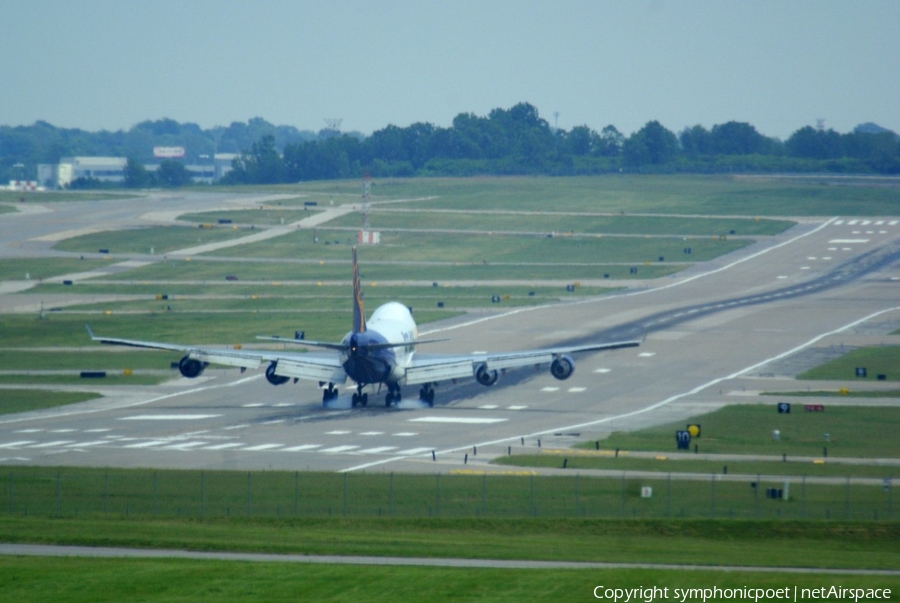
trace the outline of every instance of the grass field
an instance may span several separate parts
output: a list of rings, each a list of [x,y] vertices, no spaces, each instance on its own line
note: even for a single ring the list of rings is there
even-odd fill
[[[600,263],[572,264],[479,263],[417,264],[364,263],[360,266],[364,290],[383,281],[397,281],[407,283],[445,283],[482,285],[483,281],[520,281],[521,285],[532,286],[548,281],[565,283],[609,278],[614,280],[659,278],[680,271],[686,264],[649,262],[637,262],[621,265]],[[239,280],[268,283],[289,281],[332,282],[350,282],[349,253],[349,246],[340,246],[340,261],[284,262],[240,262],[168,260],[106,277],[123,283],[142,284],[153,282],[161,284],[182,282],[194,284],[224,284],[227,277],[232,276]]]
[[[564,475],[541,476],[529,471],[461,471],[443,475],[301,473],[277,471],[174,471],[170,470],[31,467],[10,467],[0,475],[0,486],[5,492],[0,509],[0,515],[95,519],[114,516],[134,518],[331,518],[440,518],[516,520],[527,518],[675,518],[891,520],[895,516],[891,488],[884,490],[880,479],[871,483],[851,483],[844,478],[819,483],[796,478],[787,500],[771,500],[764,497],[766,487],[783,488],[784,476],[762,475],[754,487],[746,480],[725,480],[712,473],[689,479],[675,479],[663,473],[655,476],[628,476],[624,471],[610,476],[580,475],[577,468]],[[643,487],[650,487],[656,494],[648,498],[641,496]],[[880,478],[889,478],[891,467],[884,467]]]
[[[900,428],[900,408],[888,407],[867,407],[827,406],[825,412],[805,412],[801,405],[795,405],[791,414],[778,414],[775,400],[769,405],[736,405],[728,406],[709,414],[693,417],[686,421],[628,433],[616,432],[600,442],[602,448],[611,449],[671,452],[676,451],[675,430],[684,429],[688,423],[701,424],[701,437],[693,439],[691,445],[697,444],[700,453],[723,454],[749,454],[803,456],[820,457],[823,445],[828,447],[830,457],[896,458],[898,452],[896,434]],[[780,441],[773,441],[771,432],[776,429],[780,431]],[[595,448],[594,441],[579,446],[586,449]],[[824,433],[829,433],[829,440],[825,442]]]
[[[895,466],[848,464],[827,461],[827,457],[822,456],[823,448],[828,448],[828,443],[823,442],[815,461],[791,459],[785,461],[695,460],[670,457],[663,453],[653,458],[641,458],[629,456],[627,452],[621,452],[616,458],[613,451],[604,450],[598,451],[556,449],[543,451],[539,454],[517,454],[496,459],[495,464],[509,466],[560,468],[565,464],[566,468],[574,471],[598,469],[612,471],[631,472],[692,473],[710,475],[715,474],[814,477],[868,477],[882,479],[900,475],[900,467]]]
[[[177,519],[127,518],[118,515],[107,518],[72,518],[0,517],[0,541],[212,551],[261,552],[265,553],[568,561],[673,563],[723,565],[755,565],[773,567],[810,567],[895,569],[900,531],[899,522],[789,521],[659,519],[655,520],[538,519],[442,519],[330,518],[312,519],[256,518]]]
[[[141,314],[139,319],[133,314],[107,314],[100,312],[91,314],[54,312],[46,314],[43,321],[36,315],[9,314],[0,316],[0,330],[4,335],[4,347],[15,348],[92,345],[84,327],[88,322],[96,335],[177,343],[228,345],[255,343],[257,335],[278,335],[292,337],[295,330],[305,330],[309,339],[339,341],[348,331],[352,322],[352,309],[341,311],[312,313],[306,312],[251,312],[241,315],[194,312],[163,312]],[[458,312],[435,309],[422,309],[415,312],[418,324],[426,324],[431,321],[456,316]]]
[[[469,601],[482,603],[520,601],[571,601],[594,600],[594,587],[631,588],[668,588],[669,597],[679,599],[675,589],[705,588],[804,589],[827,587],[900,589],[900,580],[892,576],[824,576],[808,573],[786,575],[774,572],[681,571],[648,569],[487,569],[267,563],[158,559],[139,560],[58,558],[46,559],[4,558],[0,560],[0,580],[4,585],[4,596],[19,603],[57,601],[117,603],[123,600],[173,602],[214,600],[270,603],[278,601],[391,602]],[[715,597],[706,601],[726,600]]]
[[[112,254],[136,254],[159,255],[193,246],[229,240],[249,235],[253,232],[245,228],[241,230],[230,228],[201,228],[182,226],[138,228],[118,231],[106,231],[73,237],[59,242],[54,248],[61,251],[84,253],[97,253],[99,249],[106,249]]]
[[[442,229],[479,232],[494,231],[504,232],[639,235],[697,237],[710,237],[724,235],[754,236],[779,234],[795,224],[790,221],[764,219],[716,218],[653,216],[608,215],[602,216],[554,212],[524,213],[496,211],[439,212],[420,210],[407,210],[388,206],[382,209],[377,206],[370,214],[370,224],[374,230],[419,229],[434,222]],[[327,223],[329,227],[359,227],[359,215],[348,214]]]
[[[94,259],[80,260],[76,258],[31,258],[27,259],[10,259],[0,260],[0,281],[17,280],[31,280],[38,281],[42,279],[74,273],[89,271],[109,264],[109,260],[100,260]]]
[[[526,211],[580,211],[618,213],[662,213],[679,215],[730,216],[852,216],[895,215],[900,189],[870,183],[865,179],[845,179],[826,176],[803,178],[771,176],[611,175],[596,177],[552,178],[514,177],[394,179],[378,180],[372,184],[372,200],[434,198],[403,203],[404,208],[483,209],[490,205]],[[358,202],[361,196],[360,181],[353,180],[320,182],[270,188],[272,192],[305,192],[320,195],[333,195],[334,201]]]
[[[11,203],[20,203],[23,198],[25,204],[88,201],[132,198],[139,195],[122,191],[110,192],[103,192],[93,191],[89,192],[51,191],[34,192],[0,191],[0,202]]]
[[[96,394],[80,392],[53,392],[24,389],[0,389],[0,415],[12,414],[62,406],[91,400],[100,397]]]
[[[807,380],[850,380],[871,381],[879,380],[878,375],[884,375],[887,381],[900,381],[900,346],[879,346],[854,349],[839,358],[799,374],[796,378]],[[866,368],[867,377],[856,377],[856,371],[858,367]]]

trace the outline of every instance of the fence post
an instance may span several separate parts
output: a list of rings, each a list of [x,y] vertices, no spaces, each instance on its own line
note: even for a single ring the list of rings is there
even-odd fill
[[[205,515],[205,472],[201,470],[200,479],[200,501],[201,503],[200,508],[200,512],[201,520]]]
[[[108,509],[109,483],[108,468],[105,472],[104,487],[104,513],[108,515]]]
[[[346,517],[347,513],[347,473],[343,473],[342,496],[342,515]]]
[[[667,474],[667,507],[666,516],[671,518],[671,472]]]
[[[580,499],[580,493],[579,474],[576,474],[575,479],[575,517],[578,517],[579,513]]]
[[[624,517],[626,509],[626,473],[623,471],[621,481],[621,516]]]
[[[888,520],[892,520],[892,482],[893,478],[892,476],[888,478],[887,503],[887,514]]]
[[[850,476],[848,475],[846,479],[845,498],[845,519],[850,519]]]
[[[393,517],[393,477],[394,475],[392,471],[389,476],[389,485],[388,508],[388,513],[389,517]]]
[[[246,503],[247,509],[247,515],[249,518],[251,514],[252,494],[252,489],[251,474],[248,470],[247,477],[247,499]]]
[[[757,479],[756,486],[755,490],[756,514],[757,519],[759,519],[761,510],[760,507],[759,491],[762,485],[761,482],[761,474],[757,474]]]
[[[801,486],[802,508],[802,515],[805,520],[807,516],[806,497],[806,478],[805,474],[802,478]]]
[[[61,478],[60,473],[58,470],[57,473],[56,487],[57,493],[57,517],[61,517]]]
[[[9,514],[12,515],[14,511],[14,492],[13,477],[13,473],[11,470],[9,473]]]
[[[436,517],[440,515],[440,472],[436,476],[436,483],[435,506],[435,515]]]
[[[482,492],[482,515],[486,515],[486,480],[487,474],[486,471],[483,475]]]
[[[153,514],[158,516],[158,472],[154,470],[153,475]]]
[[[711,518],[714,519],[716,514],[715,499],[715,491],[716,475],[714,472],[711,476]]]
[[[533,471],[530,476],[530,487],[531,509],[531,513],[533,517],[537,515],[535,503],[534,477]]]
[[[294,487],[294,513],[295,517],[299,515],[299,472],[295,472]]]

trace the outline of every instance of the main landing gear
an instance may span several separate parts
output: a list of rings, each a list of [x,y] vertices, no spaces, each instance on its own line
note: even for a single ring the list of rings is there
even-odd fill
[[[358,405],[366,407],[368,402],[368,393],[362,393],[363,385],[357,385],[357,392],[353,394],[351,401],[352,403],[352,407],[356,407]]]
[[[435,394],[435,393],[431,383],[424,385],[420,390],[419,396],[422,401],[426,403],[429,407],[433,407]]]
[[[388,392],[385,399],[385,406],[388,407],[392,406],[394,404],[399,404],[402,398],[400,388],[398,384],[392,383],[388,383]]]
[[[323,405],[324,405],[338,397],[338,390],[335,388],[333,383],[329,383],[328,388],[323,390]]]

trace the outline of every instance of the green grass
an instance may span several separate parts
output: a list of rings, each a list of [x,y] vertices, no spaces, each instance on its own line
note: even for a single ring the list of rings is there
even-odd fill
[[[86,346],[92,345],[83,325],[88,322],[95,333],[102,336],[201,345],[228,345],[256,343],[256,335],[272,335],[293,336],[294,330],[305,330],[308,339],[338,341],[348,332],[352,323],[352,311],[348,307],[345,311],[323,312],[264,312],[243,314],[191,312],[166,312],[135,314],[90,314],[57,312],[47,313],[43,321],[35,315],[10,314],[0,315],[0,330],[3,334],[3,346],[11,348],[66,346]],[[420,326],[435,320],[456,316],[458,312],[434,309],[422,309],[415,312],[417,322]]]
[[[90,602],[151,601],[163,602],[208,601],[274,602],[279,601],[389,602],[406,601],[469,601],[483,603],[518,601],[571,601],[592,600],[595,586],[605,585],[617,588],[667,588],[670,597],[677,599],[676,588],[725,588],[784,589],[786,584],[809,589],[833,586],[848,588],[900,588],[900,580],[892,576],[823,576],[805,573],[791,574],[788,582],[782,573],[691,571],[636,569],[597,570],[551,569],[490,569],[263,563],[162,559],[94,559],[60,558],[46,559],[0,558],[0,575],[6,597],[19,603],[54,601]]]
[[[323,208],[306,210],[297,208],[296,203],[288,201],[280,202],[283,206],[274,206],[268,203],[265,209],[247,210],[228,210],[209,212],[183,214],[177,218],[182,221],[197,223],[217,224],[220,219],[231,220],[234,224],[249,225],[261,225],[272,226],[284,224],[290,224],[310,217],[321,212]],[[299,198],[300,205],[308,199]],[[356,222],[357,226],[359,222],[358,216]]]
[[[51,392],[40,390],[30,390],[0,389],[0,414],[12,414],[62,406],[91,400],[100,397],[96,394],[83,392]]]
[[[306,285],[263,283],[238,283],[205,286],[180,283],[160,285],[132,284],[75,284],[75,291],[87,301],[89,295],[144,295],[145,299],[88,303],[55,308],[53,314],[102,311],[127,312],[178,312],[204,310],[250,312],[284,310],[317,312],[346,311],[350,293],[349,285]],[[426,309],[436,309],[441,302],[446,311],[460,312],[475,308],[501,309],[505,308],[551,304],[609,294],[620,289],[609,287],[578,286],[571,293],[562,286],[442,286],[434,287],[429,284],[416,286],[397,286],[387,285],[367,286],[365,292],[365,307],[369,311],[388,301],[399,301],[413,308],[417,315]],[[32,290],[37,294],[73,293],[73,288],[60,285],[46,284]],[[160,291],[166,291],[167,300],[156,299]],[[500,298],[500,302],[493,302],[495,296]]]
[[[138,386],[157,385],[178,376],[177,374],[150,374],[142,373],[126,375],[121,372],[108,372],[105,378],[81,378],[79,374],[74,373],[70,374],[4,374],[0,375],[0,384],[13,385],[32,385],[36,384],[44,386],[61,385],[80,385],[88,388],[102,386],[120,386],[129,385]]]
[[[375,179],[371,187],[372,201],[437,197],[429,201],[412,201],[391,205],[404,208],[485,209],[501,208],[525,211],[579,211],[635,214],[640,213],[665,213],[678,215],[733,216],[857,216],[896,215],[900,190],[863,178],[845,178],[828,176],[798,177],[771,176],[635,175],[620,174],[594,177],[506,177]],[[306,194],[323,206],[333,200],[335,205],[342,203],[359,203],[361,199],[361,181],[354,180],[306,182],[300,184],[241,188],[240,192],[257,191],[265,193]]]
[[[3,371],[54,370],[76,370],[80,371],[133,369],[140,370],[146,369],[155,370],[168,369],[171,361],[177,361],[181,354],[150,351],[135,351],[121,348],[105,347],[100,349],[86,349],[66,351],[37,351],[0,349],[0,365]]]
[[[116,516],[148,520],[166,518],[222,519],[301,519],[354,518],[508,520],[535,519],[662,518],[797,519],[888,520],[895,516],[890,492],[875,484],[849,484],[844,478],[821,484],[795,478],[789,500],[769,500],[764,497],[765,487],[783,487],[784,476],[763,475],[757,488],[746,481],[724,481],[711,474],[691,479],[670,479],[666,475],[630,477],[623,473],[608,477],[582,476],[575,470],[566,475],[540,476],[530,472],[493,469],[488,473],[455,472],[445,475],[296,473],[277,471],[190,471],[39,467],[12,467],[0,473],[1,515],[96,519]],[[94,445],[94,450],[115,450],[116,443]],[[651,498],[641,497],[642,487],[651,487],[655,493]]]
[[[440,282],[519,281],[523,284],[537,284],[543,281],[572,282],[583,280],[601,280],[607,275],[612,279],[636,279],[657,278],[674,273],[684,268],[684,264],[654,263],[644,264],[640,262],[624,265],[614,265],[600,263],[580,265],[553,264],[539,265],[521,263],[511,264],[490,263],[418,264],[370,263],[360,266],[364,289],[382,281],[419,282]],[[167,283],[179,281],[196,284],[224,284],[227,276],[235,276],[239,280],[270,283],[274,281],[303,281],[318,282],[327,281],[350,282],[350,265],[349,260],[325,263],[269,262],[234,262],[170,260],[105,277],[108,281],[119,281],[137,284],[158,283],[161,288]],[[349,246],[341,246],[340,256],[349,256]],[[629,273],[632,267],[638,268],[636,274]]]
[[[896,568],[900,525],[896,522],[706,520],[478,519],[349,519],[345,518],[319,519],[139,519],[114,516],[107,518],[70,518],[0,517],[0,541],[193,550],[305,554],[566,561],[627,562],[851,568]],[[827,546],[838,540],[842,546]]]
[[[675,430],[684,429],[687,423],[701,424],[701,437],[692,440],[691,447],[697,445],[700,453],[723,454],[749,454],[801,456],[820,456],[823,446],[828,445],[830,457],[896,458],[898,454],[896,434],[900,428],[900,407],[867,407],[827,405],[825,412],[805,412],[801,405],[794,405],[791,414],[777,414],[775,400],[769,405],[731,405],[705,415],[692,417],[685,421],[628,433],[616,432],[600,442],[600,447],[607,449],[676,452]],[[771,432],[776,429],[780,431],[780,441],[772,441]],[[579,446],[590,449],[596,445],[593,441]],[[830,435],[828,443],[824,438],[825,432]]]
[[[847,380],[876,381],[878,375],[885,375],[887,381],[900,381],[900,346],[879,346],[854,349],[839,358],[799,374],[796,378],[807,380]],[[864,378],[856,377],[856,367],[865,367],[868,375]]]
[[[76,258],[44,258],[12,259],[0,260],[0,280],[29,280],[37,281],[47,278],[92,270],[109,264],[109,260],[100,260],[94,259],[80,260]],[[71,289],[65,290],[71,294]]]
[[[779,392],[762,392],[761,395],[771,396],[794,397],[818,397],[845,398],[849,396],[855,398],[896,398],[900,397],[900,390],[887,390],[873,391],[847,390],[846,392],[839,390],[835,391],[831,390],[811,390],[807,391]]]
[[[478,264],[484,263],[523,264],[557,264],[560,268],[573,264],[597,264],[658,262],[661,256],[672,262],[701,262],[742,248],[754,242],[746,239],[720,239],[716,237],[693,239],[632,236],[628,237],[607,237],[596,235],[575,237],[563,236],[480,235],[415,232],[384,232],[379,245],[367,246],[360,251],[360,264],[363,269],[367,268],[366,262],[428,262]],[[291,233],[273,240],[215,251],[209,255],[228,257],[304,259],[349,261],[347,248],[355,241],[355,233],[319,229],[320,244],[314,243],[310,231]],[[691,254],[684,254],[685,247],[691,247]]]
[[[756,236],[778,234],[793,226],[794,222],[779,220],[663,217],[665,216],[603,216],[556,213],[552,210],[538,214],[518,213],[511,209],[493,213],[474,210],[464,213],[430,212],[426,210],[412,211],[386,206],[391,211],[380,211],[377,205],[370,215],[370,223],[373,230],[408,229],[419,229],[436,224],[435,228],[469,231],[492,231],[534,233],[567,233],[707,237],[725,235]],[[327,223],[329,227],[359,227],[359,215],[348,214]]]
[[[250,235],[252,231],[245,229],[234,229],[230,227],[212,228],[200,228],[181,226],[138,228],[116,231],[107,231],[78,236],[61,241],[55,246],[56,250],[81,253],[97,253],[99,249],[107,249],[112,254],[150,254],[161,255],[173,251],[201,245],[234,239]]]
[[[124,199],[138,197],[139,195],[133,193],[121,191],[111,192],[58,192],[52,191],[34,192],[0,191],[0,202],[13,203],[20,203],[20,199],[24,199],[25,204],[34,204],[49,203]]]
[[[623,213],[669,213],[679,215],[777,216],[896,215],[900,189],[869,184],[864,180],[854,181],[852,186],[844,186],[842,180],[826,177],[819,179],[796,179],[768,177],[611,175],[596,177],[557,178],[536,178],[528,177],[451,179],[447,178],[377,180],[372,185],[373,200],[438,196],[436,200],[405,203],[401,207],[459,209],[513,208],[524,211],[581,211]],[[352,191],[353,182],[342,183],[321,183],[314,186],[302,186],[307,190]]]
[[[569,470],[604,470],[628,472],[641,471],[673,473],[723,474],[727,467],[727,475],[805,476],[810,477],[856,477],[889,478],[896,474],[900,477],[900,467],[892,466],[846,464],[827,462],[821,464],[808,461],[756,461],[674,459],[663,455],[658,458],[643,458],[629,457],[626,451],[617,458],[611,458],[610,451],[601,451],[595,456],[586,451],[554,450],[535,454],[519,454],[497,458],[493,464],[506,466],[560,468],[565,464]],[[821,457],[822,448],[818,460],[828,460]],[[829,444],[823,441],[823,448]]]

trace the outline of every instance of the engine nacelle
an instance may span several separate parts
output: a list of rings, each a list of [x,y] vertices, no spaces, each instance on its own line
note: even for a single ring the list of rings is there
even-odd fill
[[[550,371],[553,377],[559,380],[566,380],[574,373],[575,364],[572,358],[568,356],[559,356],[552,361],[550,365]]]
[[[499,380],[499,374],[497,370],[492,370],[488,369],[486,364],[480,364],[475,373],[475,377],[477,382],[485,386],[492,386]]]
[[[277,363],[275,362],[270,363],[265,372],[265,377],[269,383],[276,386],[284,384],[289,381],[290,378],[286,376],[280,376],[275,373]]]
[[[188,357],[190,356],[185,356],[179,361],[178,368],[181,375],[187,378],[195,378],[202,374],[202,373],[208,365],[207,363]]]

